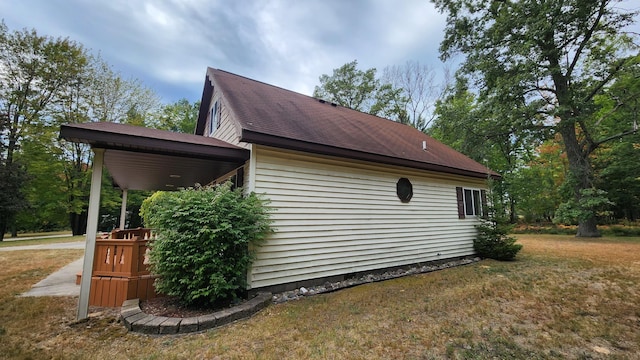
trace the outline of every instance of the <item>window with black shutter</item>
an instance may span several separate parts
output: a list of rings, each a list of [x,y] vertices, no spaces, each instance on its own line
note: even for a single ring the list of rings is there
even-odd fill
[[[459,219],[463,219],[469,216],[475,216],[477,217],[482,216],[486,217],[488,214],[486,191],[485,190],[457,187],[456,188],[456,192],[458,208],[458,213]]]

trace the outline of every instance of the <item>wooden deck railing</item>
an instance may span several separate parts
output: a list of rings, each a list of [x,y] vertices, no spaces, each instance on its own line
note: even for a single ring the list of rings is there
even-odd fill
[[[143,300],[157,297],[153,284],[156,277],[150,274],[148,267],[148,251],[147,243],[155,236],[150,229],[138,228],[139,229],[116,230],[110,233],[109,238],[97,238],[92,275],[92,282],[89,303],[95,306],[117,307],[122,305],[125,300],[137,298]]]

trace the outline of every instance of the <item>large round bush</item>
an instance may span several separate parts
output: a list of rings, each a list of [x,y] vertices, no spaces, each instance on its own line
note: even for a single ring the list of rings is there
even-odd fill
[[[252,248],[260,244],[270,230],[269,213],[264,201],[253,193],[244,197],[240,189],[232,190],[230,183],[213,187],[191,188],[173,192],[157,192],[142,203],[141,212],[145,225],[154,229],[159,237],[150,244],[151,271],[159,276],[155,284],[156,290],[167,295],[176,296],[186,305],[211,306],[220,301],[235,298],[246,286],[247,270],[253,258]]]

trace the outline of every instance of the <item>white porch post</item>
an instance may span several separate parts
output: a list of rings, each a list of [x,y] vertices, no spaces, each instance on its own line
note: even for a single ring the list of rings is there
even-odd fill
[[[127,198],[128,190],[126,189],[122,189],[122,201],[120,217],[120,222],[119,229],[125,229],[126,212],[127,206]]]
[[[89,298],[94,257],[97,231],[98,224],[102,174],[104,155],[104,149],[93,149],[94,155],[90,193],[86,234],[86,242],[80,293],[77,312],[77,320],[81,320],[88,317]]]

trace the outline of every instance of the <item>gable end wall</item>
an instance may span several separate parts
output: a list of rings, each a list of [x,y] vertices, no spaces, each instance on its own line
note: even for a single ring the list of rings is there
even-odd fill
[[[222,96],[214,89],[214,91],[208,112],[205,128],[205,135],[213,137],[234,145],[246,148],[250,148],[250,144],[239,141],[240,136],[237,130],[236,124],[233,113],[230,108],[226,103],[224,97]],[[216,101],[218,101],[218,105],[220,109],[221,122],[220,127],[214,130],[213,134],[209,133],[211,118],[211,109],[213,108]]]

